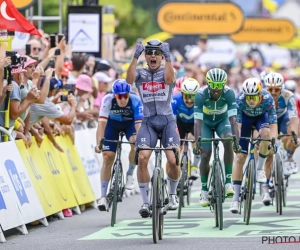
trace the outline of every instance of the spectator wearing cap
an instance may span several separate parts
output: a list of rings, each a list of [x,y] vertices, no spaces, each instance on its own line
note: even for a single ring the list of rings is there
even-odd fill
[[[103,98],[107,92],[108,90],[108,83],[112,82],[113,79],[106,75],[106,74],[102,72],[98,72],[94,74],[94,77],[97,79],[98,83],[98,95],[96,99],[94,99],[93,106],[94,106],[94,110],[99,114],[99,112],[101,107],[101,103]]]
[[[76,88],[76,99],[78,104],[76,110],[76,116],[77,120],[76,123],[79,123],[85,121],[90,121],[95,119],[99,116],[98,115],[94,117],[92,110],[90,109],[90,105],[89,101],[88,101],[93,91],[93,82],[90,76],[89,76],[85,74],[80,74],[82,75],[79,75],[75,82]]]
[[[23,99],[22,101],[21,96],[21,92],[18,84],[14,81],[11,82],[13,88],[9,95],[10,100],[9,111],[10,109],[9,116],[9,127],[15,126],[14,125],[15,121],[19,118],[21,114],[25,112],[27,108],[39,98],[39,93],[37,89],[31,89]],[[4,111],[5,107],[5,102],[2,102],[1,106],[0,107],[0,126],[4,127],[4,123],[5,115]],[[5,58],[5,66],[6,66],[10,65],[11,61],[10,57],[6,57],[8,58]],[[18,68],[20,69],[16,69],[11,73],[16,74],[20,74],[19,71],[23,71],[23,69]],[[4,84],[7,85],[7,81],[4,81]]]
[[[67,84],[67,83],[69,76],[69,72],[68,68],[64,67],[62,70],[61,74],[61,78],[63,85]]]

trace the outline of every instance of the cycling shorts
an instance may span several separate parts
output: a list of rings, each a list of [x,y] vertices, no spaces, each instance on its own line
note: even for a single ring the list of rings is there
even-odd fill
[[[287,111],[286,113],[279,118],[277,119],[278,129],[278,135],[281,131],[281,133],[286,134],[287,134],[287,128],[290,124],[290,121],[289,116]]]
[[[243,113],[242,114],[241,136],[242,137],[251,137],[251,133],[253,125],[255,127],[257,131],[261,131],[259,130],[263,128],[268,128],[270,127],[269,123],[268,114],[267,112],[259,116],[253,117],[248,116]],[[245,154],[248,154],[248,149],[249,143],[248,141],[244,139],[240,139],[240,145],[242,149],[241,152]]]
[[[128,141],[131,136],[136,135],[135,125],[134,121],[121,121],[123,122],[108,119],[104,134],[105,139],[110,140],[119,140],[119,133],[123,131],[125,134]],[[104,146],[102,151],[109,151],[116,152],[117,143],[108,142],[104,142]]]
[[[164,148],[174,146],[179,146],[180,141],[178,129],[176,123],[175,116],[172,114],[168,115],[157,115],[149,117],[144,117],[140,128],[137,135],[136,144],[138,147],[143,146],[147,146],[152,148],[157,145],[158,136],[160,133],[162,137],[161,140],[162,144]]]
[[[213,136],[213,130],[211,129],[214,129],[219,137],[221,137],[222,134],[232,134],[231,125],[228,117],[226,117],[222,119],[217,121],[218,122],[211,122],[213,121],[205,122],[203,119],[202,126],[202,138],[212,138]],[[202,149],[211,150],[212,150],[212,143],[210,142],[205,142],[203,143],[202,144]]]
[[[177,118],[177,125],[179,133],[180,139],[185,139],[185,134],[192,133],[193,136],[194,134],[194,123],[186,123],[181,120]],[[181,143],[182,145],[182,142]]]

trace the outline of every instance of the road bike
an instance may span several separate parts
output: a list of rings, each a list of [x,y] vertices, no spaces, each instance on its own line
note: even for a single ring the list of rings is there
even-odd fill
[[[122,144],[130,144],[135,145],[135,143],[123,141],[123,138],[125,134],[124,132],[120,132],[119,135],[119,140],[107,140],[103,137],[100,142],[99,147],[99,149],[102,149],[104,142],[110,142],[115,143],[117,144],[115,160],[113,165],[111,177],[110,182],[110,186],[109,191],[107,195],[107,204],[108,202],[107,213],[112,207],[111,223],[111,227],[115,227],[114,226],[116,222],[117,204],[118,202],[122,202],[122,198],[125,190],[124,184],[123,169],[121,160]]]
[[[210,178],[208,184],[210,208],[214,210],[215,224],[221,231],[223,228],[223,211],[222,204],[225,200],[225,183],[223,169],[219,156],[219,142],[232,141],[234,145],[234,147],[238,148],[236,137],[234,136],[226,138],[215,138],[214,134],[215,134],[213,129],[213,138],[204,138],[198,137],[196,144],[196,151],[200,151],[198,150],[201,149],[201,143],[206,142],[213,142],[213,153],[214,157],[213,164],[210,170]]]
[[[273,165],[270,183],[270,195],[272,199],[272,204],[273,206],[273,201],[275,197],[276,208],[276,212],[280,215],[282,215],[282,210],[284,209],[282,208],[286,206],[286,195],[288,183],[289,176],[284,176],[283,173],[283,164],[286,153],[286,151],[283,146],[283,143],[281,139],[284,137],[293,137],[293,141],[296,145],[297,143],[297,137],[294,131],[292,131],[291,134],[280,134],[277,139],[278,139],[275,145],[276,147],[276,153],[273,157]]]
[[[243,179],[240,197],[240,205],[239,214],[241,214],[242,206],[244,209],[244,222],[248,225],[249,225],[251,213],[252,203],[252,199],[253,201],[256,191],[256,167],[254,153],[255,149],[255,145],[260,142],[263,141],[271,142],[272,147],[275,148],[275,138],[269,139],[263,138],[257,137],[259,138],[253,138],[254,127],[251,132],[251,137],[240,137],[240,139],[244,139],[248,141],[250,144],[250,151],[248,152],[249,158],[244,171],[243,175]],[[244,200],[245,202],[244,206],[243,207]]]
[[[164,170],[162,167],[162,151],[173,151],[175,156],[176,161],[176,165],[179,165],[179,160],[178,151],[176,147],[170,148],[162,148],[161,137],[160,133],[158,137],[159,141],[159,147],[147,148],[137,147],[136,152],[135,159],[135,163],[139,162],[138,161],[138,156],[140,151],[145,150],[153,150],[155,154],[155,166],[153,171],[151,192],[150,203],[149,210],[150,208],[150,216],[152,219],[152,228],[153,242],[156,243],[163,238],[164,222],[164,216],[169,208],[169,195],[167,189],[167,183],[164,177]]]
[[[183,143],[184,149],[182,154],[180,166],[181,166],[181,176],[178,187],[179,191],[179,201],[178,214],[177,218],[181,220],[181,213],[182,207],[186,206],[185,205],[184,201],[185,195],[187,199],[187,205],[191,204],[190,203],[190,196],[191,192],[192,180],[189,179],[190,159],[189,148],[189,144],[187,143],[194,143],[194,140],[188,140],[188,134],[186,134],[184,139],[179,140]]]

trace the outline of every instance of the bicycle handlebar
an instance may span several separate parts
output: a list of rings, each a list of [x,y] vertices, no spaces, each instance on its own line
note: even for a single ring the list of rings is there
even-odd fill
[[[240,139],[243,139],[249,141],[249,143],[253,144],[257,144],[259,142],[264,141],[271,142],[271,144],[274,150],[275,148],[275,137],[270,138],[272,139],[267,138],[263,138],[257,137],[259,138],[245,137],[240,137]]]
[[[137,147],[136,150],[135,159],[134,159],[136,166],[138,163],[138,159],[139,151],[146,150],[151,150],[168,151],[173,151],[173,152],[175,156],[176,161],[176,165],[179,165],[179,155],[178,151],[176,147],[168,148],[161,148],[157,147],[153,148],[143,148]]]
[[[235,148],[238,149],[238,145],[237,140],[235,135],[231,136],[233,137],[221,138],[202,138],[199,136],[196,143],[196,152],[197,150],[198,152],[201,147],[202,142],[210,142],[231,141],[233,142]]]
[[[298,140],[297,136],[294,131],[291,131],[291,134],[284,134],[278,135],[277,139],[279,140],[280,139],[284,137],[292,136],[293,138],[292,142],[293,141],[297,146]]]
[[[194,143],[196,141],[194,140],[184,139],[180,139],[181,142],[189,142]]]

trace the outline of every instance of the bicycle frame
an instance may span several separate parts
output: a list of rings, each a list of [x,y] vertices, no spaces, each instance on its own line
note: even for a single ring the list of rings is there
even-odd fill
[[[250,161],[253,160],[254,162],[254,194],[256,194],[256,163],[254,154],[255,148],[255,144],[257,143],[254,143],[254,144],[250,142],[250,150],[248,154],[249,156],[249,158],[246,165],[243,175],[243,177],[248,175],[248,169]]]

